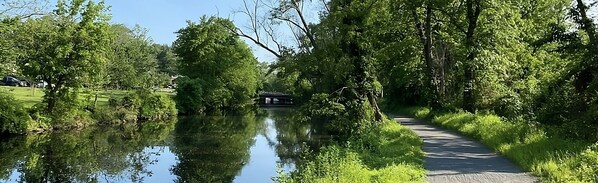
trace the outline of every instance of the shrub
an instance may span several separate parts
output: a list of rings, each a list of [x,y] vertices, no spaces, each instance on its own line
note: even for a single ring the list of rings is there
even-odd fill
[[[368,102],[356,100],[344,101],[343,97],[338,97],[320,93],[321,94],[314,94],[311,100],[300,109],[302,116],[306,117],[301,120],[317,123],[323,123],[328,133],[338,136],[340,139],[345,140],[353,136],[360,136],[366,133],[374,124],[374,118],[373,109]]]
[[[139,118],[143,120],[151,120],[149,121],[169,119],[173,117],[176,117],[177,113],[176,105],[174,101],[170,97],[157,94],[145,94],[141,100],[141,104],[139,108]]]
[[[129,123],[133,123],[138,121],[138,111],[127,108],[121,107],[98,107],[95,112],[93,116],[94,119],[98,121],[99,124],[108,125],[112,125]]]
[[[0,92],[0,133],[5,133],[20,134],[27,133],[32,127],[33,121],[22,104],[11,96]]]
[[[107,107],[99,108],[94,115],[94,118],[103,124],[119,124],[146,121],[167,121],[177,115],[177,110],[174,102],[170,97],[145,91],[140,91],[130,94],[129,94],[121,99],[113,98],[109,99]]]
[[[178,110],[181,114],[197,114],[203,112],[205,109],[205,104],[203,100],[204,91],[203,86],[203,82],[199,79],[195,79],[181,78],[178,83],[178,87],[176,89],[177,95],[175,96],[176,106]]]
[[[300,182],[412,182],[425,182],[425,172],[423,168],[423,161],[422,140],[415,134],[392,120],[388,120],[379,126],[371,129],[366,133],[364,141],[349,141],[348,146],[342,146],[334,145],[322,148],[320,152],[316,157],[298,165],[297,169],[289,174],[279,172],[279,176],[274,178],[274,181],[287,183]],[[365,140],[369,145],[364,145]]]

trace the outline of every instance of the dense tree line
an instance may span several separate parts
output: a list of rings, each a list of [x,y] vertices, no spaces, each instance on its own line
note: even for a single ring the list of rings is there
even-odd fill
[[[429,0],[413,1],[394,1],[382,0],[362,1],[340,0],[320,1],[320,19],[310,24],[305,21],[305,5],[315,2],[286,0],[267,10],[266,18],[251,12],[244,13],[259,26],[249,26],[252,31],[235,29],[239,36],[245,37],[263,47],[278,57],[278,61],[272,66],[278,82],[286,80],[285,90],[308,102],[314,94],[323,93],[328,104],[336,103],[339,112],[354,109],[356,104],[364,104],[377,111],[377,100],[383,96],[387,102],[405,105],[428,105],[438,109],[461,109],[471,112],[491,112],[512,119],[555,126],[559,131],[571,136],[592,139],[598,138],[596,83],[596,22],[591,17],[591,10],[595,3],[581,0],[501,1],[458,0],[442,1]],[[287,23],[294,31],[298,45],[266,44],[281,42],[271,31],[282,23]],[[375,112],[371,119],[365,121],[374,121],[378,118]],[[258,8],[262,1],[252,1]],[[271,40],[264,40],[264,35],[270,35]]]

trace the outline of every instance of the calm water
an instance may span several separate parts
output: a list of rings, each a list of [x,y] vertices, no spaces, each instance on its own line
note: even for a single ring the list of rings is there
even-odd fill
[[[276,110],[268,110],[232,117],[193,117],[179,118],[177,123],[161,124],[146,124],[142,126],[125,126],[109,128],[97,128],[80,131],[7,138],[0,139],[0,182],[171,182],[271,182],[271,177],[276,176],[278,167],[284,171],[292,170],[304,146],[317,149],[327,138],[315,135],[317,131],[308,124],[301,124],[291,118],[292,110]]]

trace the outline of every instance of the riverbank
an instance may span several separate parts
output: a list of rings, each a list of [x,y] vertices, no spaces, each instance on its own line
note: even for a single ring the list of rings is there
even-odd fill
[[[84,91],[77,93],[77,96],[72,97],[69,105],[62,105],[51,113],[46,112],[46,104],[42,103],[42,99],[44,94],[41,89],[14,87],[0,87],[0,134],[18,134],[41,133],[58,130],[71,129],[80,129],[88,126],[99,125],[110,125],[151,121],[168,121],[177,116],[176,106],[172,98],[170,93],[145,91],[109,90],[93,92],[91,91]]]
[[[553,135],[548,135],[542,127],[533,126],[528,124],[506,121],[495,115],[489,114],[474,114],[461,111],[451,112],[433,111],[426,107],[391,107],[389,111],[400,113],[431,121],[434,124],[460,133],[478,140],[485,145],[502,154],[516,163],[525,170],[530,172],[547,182],[598,182],[598,145],[579,140],[565,138]]]
[[[344,144],[335,145],[324,147],[316,157],[306,162],[295,171],[289,174],[283,173],[273,179],[277,182],[425,182],[425,171],[423,167],[423,163],[424,153],[422,149],[422,140],[412,131],[408,129],[388,117],[379,125],[373,128],[365,135],[358,140],[350,140]]]

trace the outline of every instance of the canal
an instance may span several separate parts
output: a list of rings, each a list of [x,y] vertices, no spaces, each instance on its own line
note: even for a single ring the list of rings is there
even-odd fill
[[[48,134],[0,138],[0,182],[159,182],[271,182],[271,178],[277,175],[277,171],[291,171],[305,149],[317,149],[328,141],[329,137],[316,135],[318,130],[311,125],[293,120],[291,109],[267,109],[235,116],[181,117],[176,122],[164,123],[146,123],[142,125],[134,125],[105,128],[90,128],[78,131],[60,132]]]

